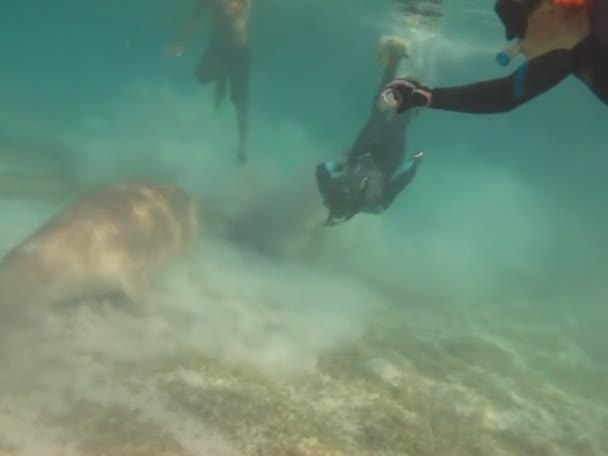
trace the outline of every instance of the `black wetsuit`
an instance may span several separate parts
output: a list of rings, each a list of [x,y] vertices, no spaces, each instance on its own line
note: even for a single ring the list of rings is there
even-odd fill
[[[524,63],[517,71],[508,77],[457,87],[432,89],[432,102],[430,108],[434,109],[474,113],[497,113],[511,110],[547,91],[572,74],[584,82],[601,101],[608,104],[608,0],[597,0],[590,17],[591,34],[571,50],[555,50]]]
[[[367,178],[366,196],[360,208],[360,212],[376,213],[388,209],[399,193],[415,178],[418,162],[414,161],[408,169],[396,175],[395,174],[403,162],[405,155],[406,132],[410,119],[411,113],[400,115],[387,111],[383,112],[378,109],[378,96],[386,84],[395,77],[398,69],[399,59],[393,57],[387,66],[376,95],[373,100],[370,116],[348,154],[348,164],[351,172],[359,174],[361,178]]]

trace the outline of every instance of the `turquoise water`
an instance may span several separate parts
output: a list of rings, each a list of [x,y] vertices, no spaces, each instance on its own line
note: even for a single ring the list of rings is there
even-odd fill
[[[608,379],[605,234],[606,109],[572,78],[539,99],[509,114],[486,116],[427,111],[414,118],[408,130],[408,148],[426,151],[419,174],[390,210],[381,216],[359,216],[337,229],[319,228],[325,215],[314,181],[314,166],[350,146],[369,111],[370,101],[382,71],[374,60],[381,35],[396,35],[410,43],[409,69],[431,86],[467,83],[504,74],[493,58],[502,45],[503,30],[485,2],[456,0],[442,6],[442,17],[404,21],[395,2],[302,1],[254,0],[251,23],[252,66],[250,160],[244,167],[235,163],[236,125],[230,104],[215,112],[211,87],[199,87],[193,71],[209,39],[203,28],[180,59],[170,59],[162,51],[191,10],[191,2],[23,2],[2,6],[0,94],[0,250],[5,253],[85,189],[130,177],[147,177],[180,185],[202,200],[203,234],[188,264],[175,266],[145,299],[150,312],[142,317],[126,313],[104,301],[89,301],[58,314],[41,307],[43,327],[21,327],[15,343],[4,344],[0,396],[0,447],[3,454],[212,455],[602,455],[608,453]]]

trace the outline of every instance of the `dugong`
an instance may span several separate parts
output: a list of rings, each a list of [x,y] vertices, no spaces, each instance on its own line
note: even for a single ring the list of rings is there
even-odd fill
[[[0,319],[24,310],[28,313],[42,306],[121,293],[131,302],[139,304],[152,276],[194,245],[200,234],[201,208],[198,199],[176,185],[161,182],[133,180],[108,184],[83,195],[58,213],[6,254],[0,262]]]

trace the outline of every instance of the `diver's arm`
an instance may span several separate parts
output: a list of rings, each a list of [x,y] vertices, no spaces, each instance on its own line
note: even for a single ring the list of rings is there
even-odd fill
[[[592,34],[604,48],[608,47],[608,0],[596,0],[591,15],[591,32]]]
[[[191,15],[182,28],[181,32],[177,41],[180,46],[184,46],[187,41],[189,41],[192,36],[197,30],[199,26],[206,9],[208,5],[208,0],[196,0],[196,4],[194,10]]]
[[[431,100],[429,108],[433,109],[473,113],[497,113],[509,111],[521,105],[554,87],[572,73],[573,67],[573,60],[571,52],[563,49],[553,51],[524,63],[517,71],[508,77],[457,87],[431,89]]]
[[[243,5],[246,12],[247,17],[250,15],[251,11],[252,4],[252,0],[243,0]]]

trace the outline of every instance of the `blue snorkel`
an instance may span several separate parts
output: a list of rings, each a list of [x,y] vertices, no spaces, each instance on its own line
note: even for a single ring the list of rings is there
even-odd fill
[[[496,56],[496,60],[499,65],[505,67],[509,65],[514,58],[521,54],[521,49],[518,41],[513,41],[515,42],[510,43],[501,50]]]
[[[522,54],[519,40],[509,42],[496,56],[496,60],[499,65],[505,67],[512,63],[515,58]],[[521,98],[525,92],[525,80],[528,63],[524,58],[523,64],[516,70],[513,82],[513,92],[516,98]]]

